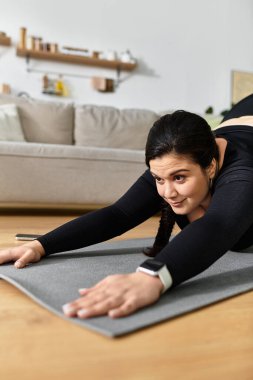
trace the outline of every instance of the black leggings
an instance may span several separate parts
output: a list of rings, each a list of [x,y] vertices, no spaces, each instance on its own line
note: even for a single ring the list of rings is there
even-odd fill
[[[234,105],[231,109],[226,115],[223,120],[224,121],[234,118],[240,117],[242,116],[253,115],[253,94],[251,94]],[[253,243],[253,224],[240,240],[233,248],[233,250],[238,251],[239,251],[248,247],[252,245]]]
[[[230,119],[233,118],[241,117],[242,116],[253,115],[253,94],[250,95],[243,99],[233,106],[229,112],[227,113],[222,121],[222,122]]]

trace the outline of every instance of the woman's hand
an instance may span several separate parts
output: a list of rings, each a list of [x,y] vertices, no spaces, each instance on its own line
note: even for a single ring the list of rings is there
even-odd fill
[[[107,277],[92,288],[84,289],[80,289],[79,291],[82,297],[74,301],[63,306],[63,310],[66,316],[73,317],[77,316],[81,318],[86,318],[104,315],[114,318],[126,316],[143,307],[152,304],[158,300],[163,290],[163,285],[158,277],[153,277],[143,273],[139,272],[125,275],[112,275]]]
[[[9,262],[14,262],[14,266],[18,269],[23,268],[30,263],[34,263],[40,261],[41,257],[45,255],[45,252],[43,247],[40,243],[39,241],[35,240],[33,241],[28,243],[17,247],[9,248],[0,251],[0,265]]]

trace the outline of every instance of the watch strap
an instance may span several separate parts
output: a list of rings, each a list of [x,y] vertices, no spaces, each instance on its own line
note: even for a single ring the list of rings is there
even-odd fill
[[[164,286],[164,288],[162,292],[162,294],[168,290],[172,285],[172,279],[171,275],[166,266],[165,264],[159,272],[158,270],[158,275],[160,279]]]
[[[148,275],[153,276],[159,277],[164,287],[162,294],[168,290],[172,285],[173,280],[172,279],[171,275],[166,265],[164,263],[164,266],[160,269],[158,271],[154,271],[148,270],[145,268],[141,266],[140,266],[135,270],[138,272],[142,272]]]

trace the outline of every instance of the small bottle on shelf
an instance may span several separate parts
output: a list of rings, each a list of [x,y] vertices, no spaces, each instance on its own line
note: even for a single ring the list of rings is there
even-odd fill
[[[20,33],[19,48],[22,49],[26,49],[26,40],[27,36],[26,38],[27,29],[25,27],[21,27],[20,29]]]
[[[55,94],[57,95],[64,96],[68,96],[68,92],[62,77],[62,75],[59,75],[59,77],[57,81],[56,79],[55,86]]]
[[[0,85],[0,93],[5,94],[11,94],[11,88],[9,84],[3,83],[1,84]]]
[[[43,92],[46,92],[48,90],[49,84],[49,79],[47,75],[45,74],[42,79],[43,85]]]
[[[27,49],[30,50],[34,50],[35,48],[35,37],[33,36],[28,36],[27,43]]]

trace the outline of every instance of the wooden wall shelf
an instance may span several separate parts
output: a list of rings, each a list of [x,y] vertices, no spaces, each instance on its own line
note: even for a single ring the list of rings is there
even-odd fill
[[[11,45],[11,38],[6,36],[0,36],[0,45],[9,46]]]
[[[29,59],[31,58],[41,60],[47,60],[60,62],[72,64],[76,64],[92,66],[111,69],[122,70],[127,71],[131,71],[135,69],[137,65],[136,63],[128,63],[122,62],[118,60],[112,61],[102,59],[86,57],[80,55],[66,54],[58,52],[56,53],[49,52],[39,51],[24,49],[17,48],[16,52],[17,56],[22,57]]]

